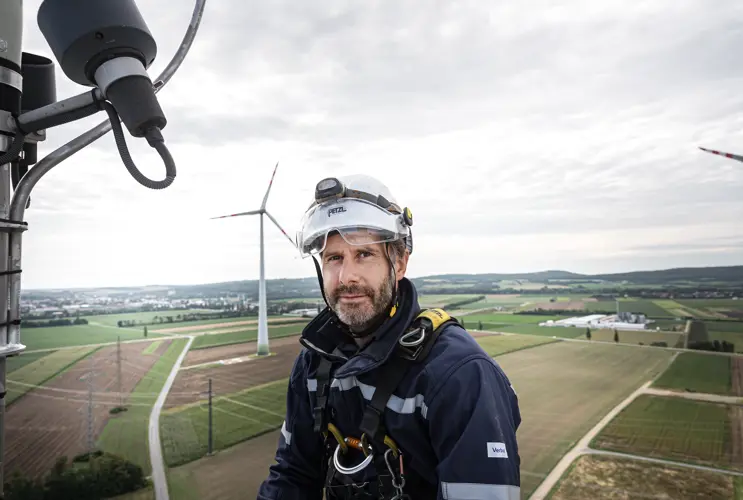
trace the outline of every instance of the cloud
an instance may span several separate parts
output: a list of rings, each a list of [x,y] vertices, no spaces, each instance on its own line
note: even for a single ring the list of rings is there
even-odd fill
[[[743,40],[743,5],[731,0],[718,2],[656,0],[644,3],[534,0],[500,5],[482,1],[436,2],[424,8],[411,1],[363,3],[209,2],[193,49],[159,98],[169,121],[163,133],[179,167],[175,184],[160,192],[139,186],[125,171],[109,133],[53,170],[35,189],[27,216],[32,228],[24,237],[24,287],[206,282],[257,277],[259,223],[256,217],[210,221],[208,217],[258,208],[275,163],[281,162],[267,207],[291,235],[311,199],[315,183],[324,176],[363,172],[380,177],[415,214],[416,251],[409,267],[412,275],[446,272],[503,272],[561,268],[581,272],[609,272],[673,265],[740,264],[743,165],[698,151],[698,145],[739,152],[738,137],[743,121],[743,69],[734,59]],[[159,56],[149,73],[158,74],[178,48],[193,5],[141,0],[137,2],[159,44]],[[314,270],[266,220],[267,270],[268,277],[314,276]],[[126,136],[136,164],[149,176],[161,179],[165,168],[145,142]],[[101,114],[51,131],[39,154],[47,153],[106,117]],[[34,23],[39,0],[24,2],[26,49],[51,54]],[[66,80],[58,69],[59,98],[86,90]]]

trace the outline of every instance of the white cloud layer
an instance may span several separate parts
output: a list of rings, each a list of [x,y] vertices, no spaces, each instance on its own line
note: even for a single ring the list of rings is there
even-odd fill
[[[630,2],[574,0],[560,3],[534,0],[501,5],[483,1],[381,2],[251,2],[210,0],[192,52],[159,97],[170,122],[163,132],[177,163],[178,175],[171,188],[154,192],[136,183],[123,168],[110,133],[57,167],[35,188],[27,218],[31,229],[24,235],[24,288],[212,282],[258,277],[258,218],[212,220],[208,217],[258,208],[276,160],[281,162],[267,208],[292,235],[319,179],[325,176],[362,172],[378,176],[414,212],[416,248],[409,267],[411,276],[448,272],[503,272],[565,269],[577,272],[606,272],[670,267],[743,264],[743,164],[701,152],[696,146],[741,152],[739,136],[743,120],[743,70],[737,55],[743,43],[743,4],[732,0],[709,3],[701,0]],[[149,73],[158,74],[175,52],[191,15],[192,4],[138,0],[138,4],[159,44],[159,56]],[[303,260],[266,219],[267,277],[314,276],[312,261]],[[35,24],[39,0],[25,1],[25,50],[52,55]],[[40,157],[105,118],[103,114],[49,132]],[[153,150],[127,135],[135,161],[148,176],[162,179],[164,168]],[[58,97],[67,97],[85,89],[69,82],[58,67]]]

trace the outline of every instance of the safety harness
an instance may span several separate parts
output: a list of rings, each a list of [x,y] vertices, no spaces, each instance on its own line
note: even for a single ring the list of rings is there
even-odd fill
[[[322,355],[316,374],[317,384],[316,403],[313,409],[314,430],[323,434],[325,442],[325,453],[322,459],[322,466],[326,479],[326,497],[352,499],[385,499],[398,500],[411,497],[405,493],[405,468],[403,464],[403,452],[387,433],[384,421],[384,414],[388,401],[413,364],[419,364],[425,360],[439,335],[447,325],[459,322],[441,309],[430,309],[422,311],[398,341],[391,356],[377,371],[376,387],[371,400],[366,404],[360,428],[361,434],[359,438],[342,436],[340,432],[327,416],[327,403],[331,385],[332,360]],[[373,463],[377,471],[377,481],[360,483],[352,477]],[[349,467],[342,465],[340,460],[352,448],[361,452],[364,458],[356,465]],[[410,491],[421,492],[421,488],[431,489],[431,485],[416,485]],[[333,439],[336,445],[333,451]]]

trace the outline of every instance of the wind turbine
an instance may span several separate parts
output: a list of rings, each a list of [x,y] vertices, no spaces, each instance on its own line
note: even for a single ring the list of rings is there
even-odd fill
[[[259,290],[259,317],[258,332],[257,355],[269,355],[269,349],[266,302],[264,234],[264,221],[263,216],[266,215],[289,241],[296,249],[296,244],[275,219],[266,209],[266,204],[278,166],[277,162],[260,208],[255,210],[210,218],[215,219],[255,215],[260,215],[260,267]]]
[[[702,147],[698,147],[702,150],[709,153],[719,155],[728,158],[743,162],[743,155],[740,155],[723,152],[713,150]]]

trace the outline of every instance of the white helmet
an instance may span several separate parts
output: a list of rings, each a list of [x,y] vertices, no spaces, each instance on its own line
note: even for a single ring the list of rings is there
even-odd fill
[[[402,209],[386,186],[375,178],[365,175],[359,174],[336,178],[325,178],[318,183],[315,190],[315,200],[304,215],[297,233],[296,241],[302,257],[320,253],[324,250],[329,232],[337,231],[348,244],[355,245],[389,242],[404,238],[408,250],[412,253],[412,234],[410,230],[412,223],[412,212],[407,208]]]

